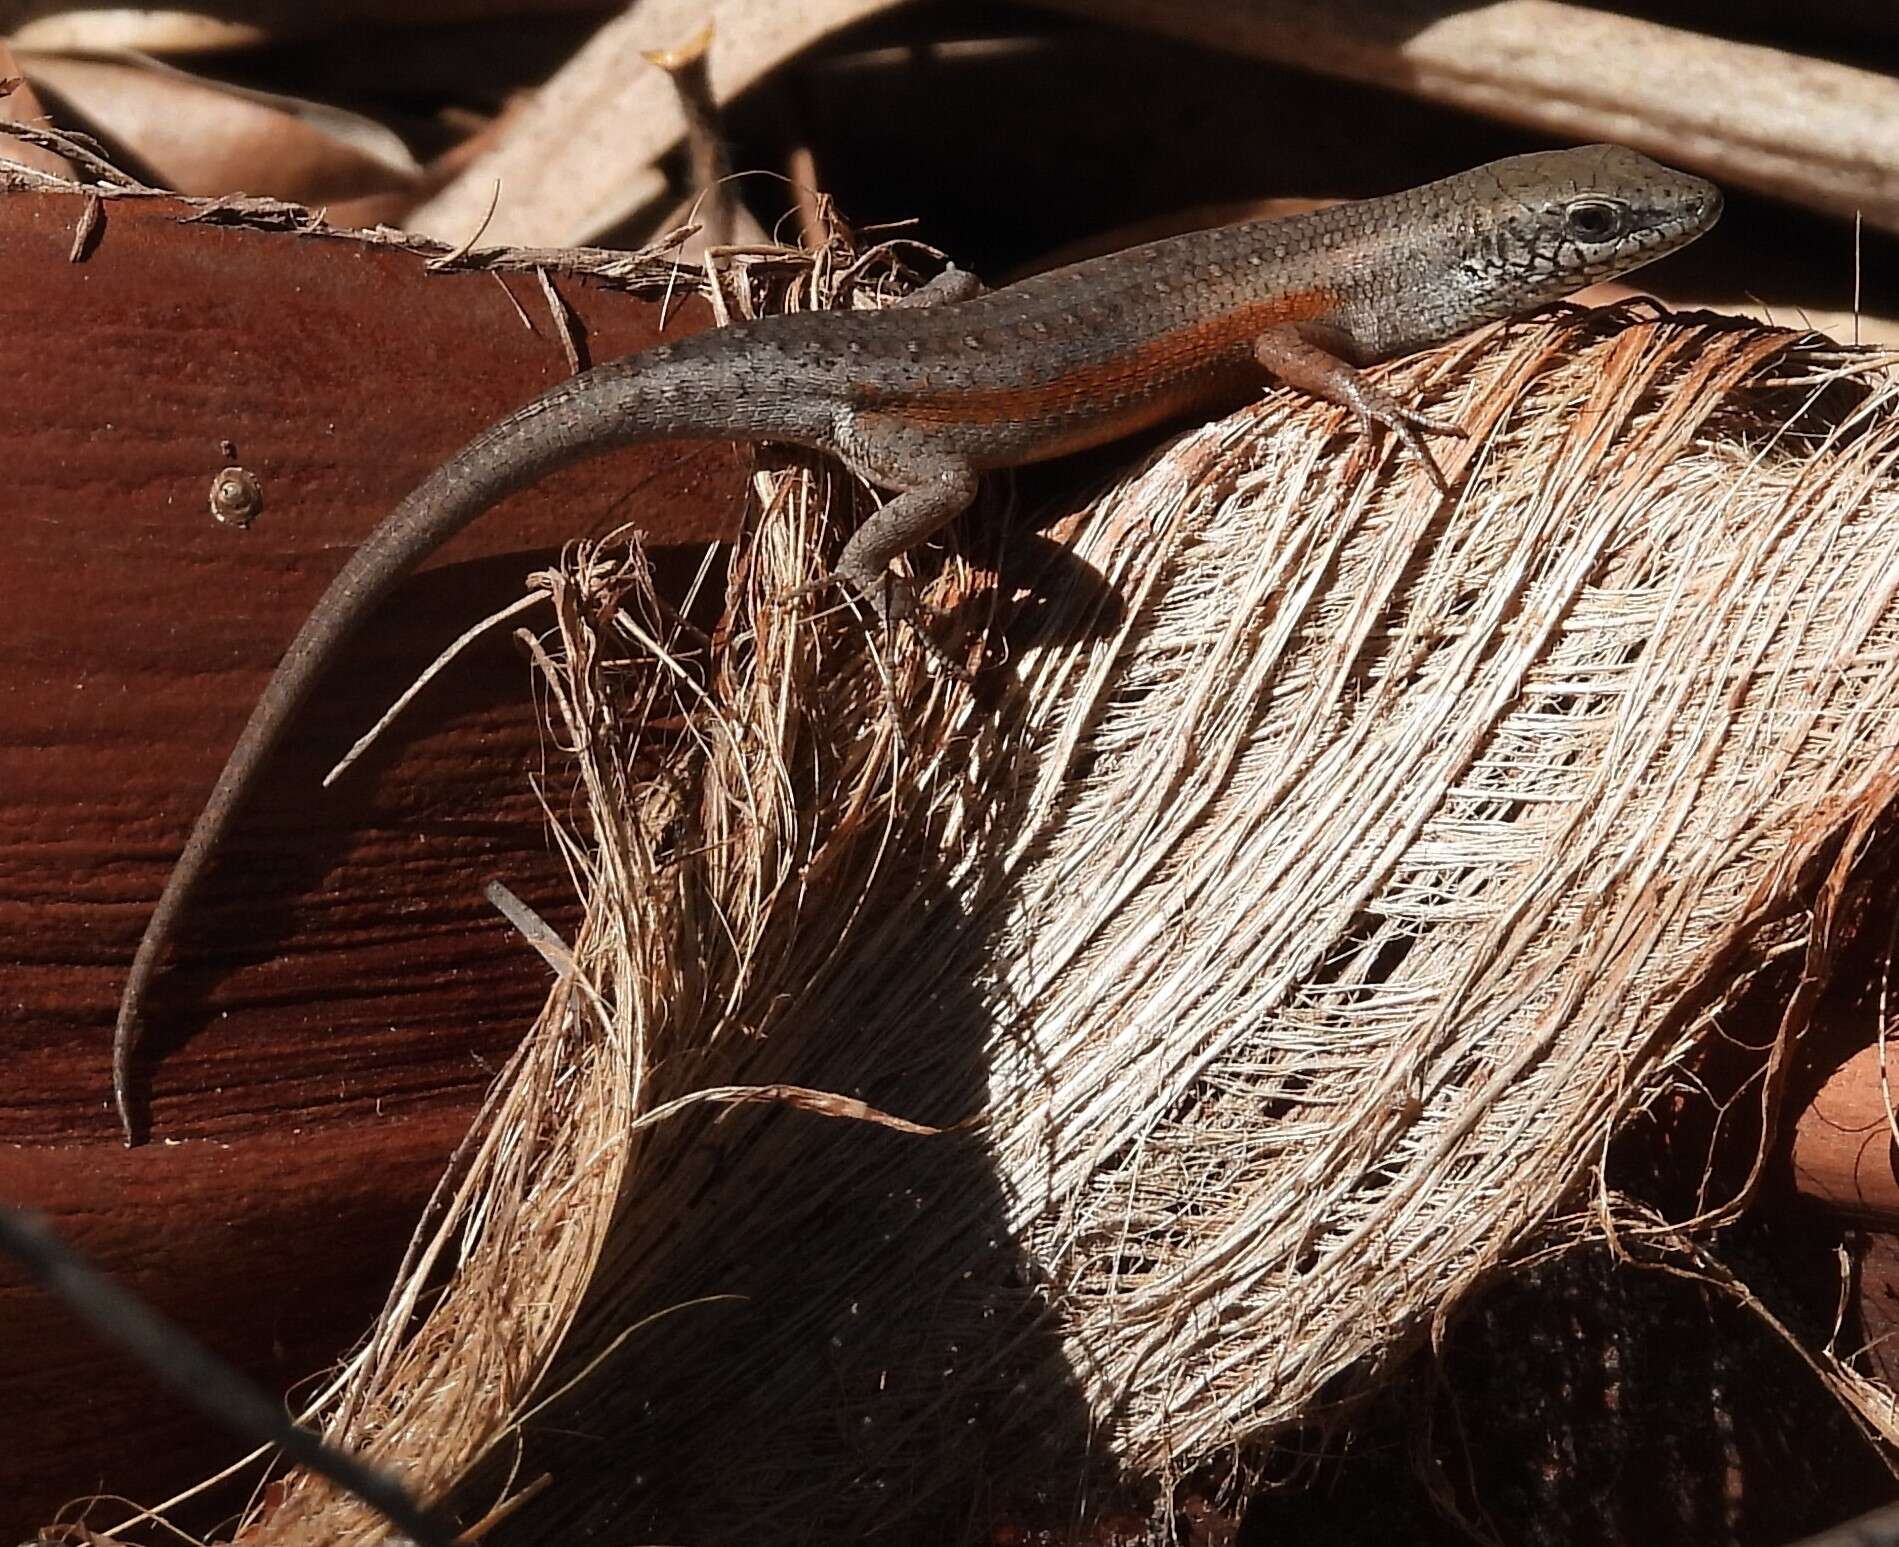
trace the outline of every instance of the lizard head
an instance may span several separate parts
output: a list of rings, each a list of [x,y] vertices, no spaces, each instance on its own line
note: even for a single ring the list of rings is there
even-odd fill
[[[1528,304],[1555,298],[1584,285],[1632,271],[1682,247],[1708,230],[1721,215],[1721,191],[1704,179],[1668,168],[1633,150],[1618,145],[1592,145],[1573,149],[1516,156],[1492,164],[1497,197],[1481,203],[1475,217],[1490,228],[1481,244],[1518,283]]]

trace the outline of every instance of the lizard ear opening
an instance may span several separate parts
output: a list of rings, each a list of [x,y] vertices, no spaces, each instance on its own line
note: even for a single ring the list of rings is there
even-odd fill
[[[1614,201],[1598,198],[1585,198],[1573,201],[1565,208],[1565,223],[1569,235],[1576,240],[1589,243],[1612,241],[1623,235],[1627,228],[1627,212],[1624,206]]]

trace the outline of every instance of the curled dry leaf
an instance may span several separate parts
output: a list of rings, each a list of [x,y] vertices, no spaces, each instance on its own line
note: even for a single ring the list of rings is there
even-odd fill
[[[22,49],[18,55],[29,80],[46,93],[63,123],[92,132],[167,188],[205,197],[239,191],[313,204],[413,188],[419,170],[398,136],[370,120],[327,105],[246,90],[207,80],[148,59],[77,57]]]

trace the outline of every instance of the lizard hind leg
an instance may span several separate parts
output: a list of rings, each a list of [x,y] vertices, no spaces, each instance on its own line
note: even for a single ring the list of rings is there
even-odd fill
[[[894,559],[939,531],[972,504],[978,489],[978,473],[967,457],[944,449],[933,437],[886,414],[849,410],[839,417],[836,450],[845,467],[875,487],[894,495],[849,538],[830,578],[842,582],[867,601],[884,631],[901,622],[919,623],[919,606],[913,587],[889,567]],[[919,625],[918,635],[939,663],[954,666]]]

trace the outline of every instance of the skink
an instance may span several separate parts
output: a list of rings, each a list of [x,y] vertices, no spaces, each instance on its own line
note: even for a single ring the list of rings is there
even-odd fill
[[[910,617],[914,602],[890,561],[952,520],[974,499],[979,473],[1092,447],[1273,379],[1351,410],[1367,433],[1381,426],[1401,437],[1442,491],[1449,488],[1423,437],[1457,430],[1401,404],[1359,374],[1358,368],[1442,342],[1483,323],[1525,312],[1669,254],[1709,229],[1722,209],[1717,188],[1622,147],[1601,145],[1511,157],[1410,190],[1294,216],[1186,234],[1057,270],[987,293],[954,268],[899,307],[873,312],[806,313],[735,324],[581,372],[487,430],[425,480],[353,554],[295,636],[254,709],[185,844],[141,938],[121,1000],[113,1049],[114,1096],[128,1145],[137,1139],[130,1083],[146,991],[176,923],[259,772],[340,646],[410,570],[494,503],[558,468],[630,443],[687,438],[782,442],[826,452],[892,498],[845,543],[834,576],[866,599],[884,624]]]

